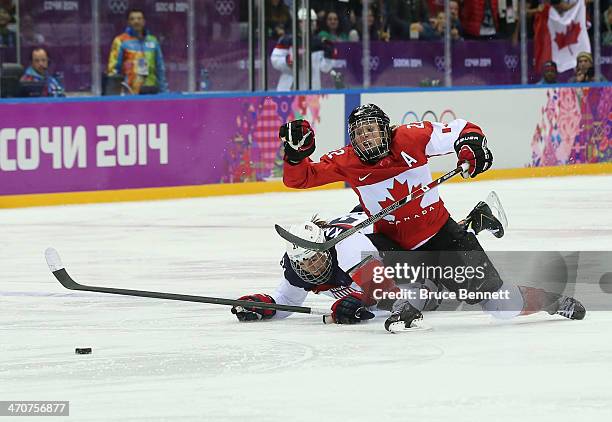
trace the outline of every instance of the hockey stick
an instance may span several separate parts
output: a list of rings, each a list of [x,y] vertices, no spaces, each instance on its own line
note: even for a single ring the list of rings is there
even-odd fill
[[[413,200],[422,197],[425,193],[451,178],[469,169],[468,163],[464,162],[461,165],[428,184],[416,190],[406,197],[400,199],[378,212],[352,228],[327,241],[319,243],[306,240],[294,235],[290,233],[282,227],[276,224],[275,228],[278,234],[286,240],[300,247],[316,251],[322,252],[330,249],[338,243],[348,237],[360,230],[378,221]]]
[[[59,254],[54,248],[47,248],[45,252],[45,257],[50,270],[58,281],[67,289],[131,296],[192,302],[234,306],[241,306],[247,308],[253,308],[274,310],[319,315],[323,315],[325,320],[325,316],[329,315],[330,310],[325,310],[306,307],[277,304],[262,303],[250,301],[188,295],[147,291],[91,286],[83,285],[78,283],[69,275],[61,261]]]

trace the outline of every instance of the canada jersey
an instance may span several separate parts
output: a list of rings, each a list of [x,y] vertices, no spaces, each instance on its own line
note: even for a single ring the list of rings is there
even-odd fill
[[[374,214],[398,200],[407,196],[415,190],[428,184],[433,181],[428,161],[430,157],[448,154],[454,151],[454,143],[462,133],[473,132],[482,133],[479,127],[462,119],[458,119],[446,124],[435,122],[416,122],[400,126],[393,131],[389,155],[372,165],[365,164],[356,155],[351,145],[332,151],[321,158],[319,164],[307,159],[295,165],[284,163],[284,183],[291,188],[308,188],[339,181],[347,182],[358,196],[361,203],[368,215]],[[423,244],[438,232],[450,216],[439,195],[437,187],[426,192],[422,197],[410,202],[384,218],[375,224],[373,231],[383,233],[406,249],[413,249]]]

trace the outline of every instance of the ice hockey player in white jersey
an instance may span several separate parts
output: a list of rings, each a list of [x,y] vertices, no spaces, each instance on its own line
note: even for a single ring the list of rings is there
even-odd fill
[[[375,267],[382,265],[381,261],[375,257],[378,253],[375,243],[384,247],[388,245],[383,236],[372,233],[372,225],[338,243],[334,248],[324,253],[315,252],[287,243],[287,251],[282,259],[283,275],[276,290],[272,295],[264,294],[254,294],[241,297],[242,300],[298,306],[302,305],[309,292],[326,295],[335,300],[331,308],[332,321],[341,324],[354,324],[374,317],[374,312],[378,310],[391,311],[396,300],[376,300],[374,290],[397,293],[401,290],[439,289],[430,282],[398,286],[390,277],[374,283],[373,271]],[[306,222],[292,227],[290,231],[298,236],[320,242],[326,239],[332,238],[362,222],[368,216],[358,207],[345,217],[337,218],[327,223],[319,220]],[[465,230],[469,230],[477,234],[483,230],[488,230],[497,237],[503,237],[503,225],[492,213],[487,203],[480,202],[461,223]],[[232,311],[240,321],[253,321],[274,318],[286,318],[291,312],[239,307],[233,307]],[[435,301],[417,299],[410,302],[419,310],[424,310]],[[415,314],[414,319],[418,319],[419,314]]]
[[[372,297],[372,277],[366,276],[376,262],[363,256],[364,253],[377,251],[374,246],[364,233],[359,232],[337,244],[334,248],[322,253],[309,250],[287,243],[287,250],[282,259],[283,275],[276,290],[272,295],[264,294],[256,294],[244,296],[239,299],[261,302],[301,306],[309,292],[326,295],[335,300],[330,309],[333,321],[340,324],[352,324],[373,318],[376,302]],[[367,218],[364,213],[353,213],[327,223],[319,220],[310,221],[290,227],[290,231],[295,234],[316,241],[321,241],[334,236],[353,224]],[[232,311],[240,321],[251,321],[274,318],[285,318],[291,314],[288,312],[253,308],[233,307]],[[392,280],[387,280],[382,289],[398,289]]]
[[[337,54],[332,42],[323,40],[315,34],[317,21],[316,13],[311,8],[311,36],[310,40],[311,58],[311,87],[316,90],[321,88],[321,73],[328,73],[334,78],[334,82],[337,86],[341,78],[340,74],[333,70],[334,59]],[[294,64],[295,59],[292,55],[292,50],[293,38],[291,34],[281,36],[271,54],[271,59],[272,67],[282,73],[277,84],[277,91],[287,91],[291,90],[294,84],[292,67]],[[300,78],[299,89],[307,89],[306,78],[307,72],[304,66],[305,62],[301,56],[299,62],[300,66],[299,72]],[[305,32],[303,27],[306,20],[306,9],[302,8],[297,12],[301,27],[301,33]]]

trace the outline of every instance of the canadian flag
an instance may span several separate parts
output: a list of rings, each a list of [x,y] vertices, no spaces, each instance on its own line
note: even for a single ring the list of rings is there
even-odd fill
[[[591,52],[590,43],[587,32],[585,0],[579,0],[572,8],[561,14],[547,3],[542,12],[536,15],[535,22],[535,70],[540,73],[543,65],[546,61],[553,60],[557,65],[558,72],[563,72],[576,66],[577,55],[581,52]]]

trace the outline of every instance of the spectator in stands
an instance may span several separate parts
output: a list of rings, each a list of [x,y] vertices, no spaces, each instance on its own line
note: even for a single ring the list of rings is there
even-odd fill
[[[499,25],[497,33],[497,37],[506,39],[511,38],[514,44],[518,43],[520,26],[519,23],[519,0],[498,0],[499,19],[498,17]]]
[[[462,24],[465,38],[486,40],[496,38],[499,27],[499,19],[498,0],[464,0],[462,10]]]
[[[561,14],[566,11],[572,8],[576,5],[578,1],[586,1],[588,6],[589,1],[587,0],[548,0],[548,3],[549,1],[552,7],[553,7]],[[587,12],[587,20],[589,19],[588,14],[588,9]]]
[[[543,84],[554,84],[558,83],[557,80],[558,72],[556,63],[553,61],[548,61],[543,64],[542,73],[542,79],[536,83],[540,85]]]
[[[42,48],[36,48],[32,50],[31,59],[31,65],[26,70],[20,81],[21,82],[37,82],[44,83],[45,85],[41,95],[44,96],[61,97],[65,96],[64,88],[60,82],[48,73],[49,60],[47,52]]]
[[[571,83],[577,83],[598,82],[605,81],[605,78],[602,77],[596,78],[594,74],[593,60],[592,55],[588,52],[580,52],[577,57],[577,65],[575,69],[575,75],[568,81]]]
[[[390,27],[392,39],[418,39],[420,35],[424,30],[424,24],[429,22],[428,6],[426,0],[387,0],[387,16]]]
[[[535,35],[536,25],[537,20],[539,15],[543,12],[544,8],[544,4],[542,0],[526,0],[527,31],[527,36],[529,39],[533,39]]]
[[[445,33],[445,22],[446,16],[444,12],[439,12],[436,17],[431,22],[424,25],[424,31],[420,35],[419,39],[423,40],[434,41],[438,41],[444,39]],[[451,17],[451,40],[456,41],[461,40],[460,28],[457,27],[458,21],[453,21]]]
[[[603,18],[602,33],[602,46],[612,46],[612,3],[610,3],[607,9],[602,14]]]
[[[449,4],[451,20],[451,28],[456,28],[458,33],[458,39],[463,39],[463,35],[464,33],[460,18],[460,6],[458,0],[450,0]]]
[[[14,17],[16,12],[16,8],[15,5],[16,1],[14,0],[0,0],[0,7],[6,9],[11,17],[11,22],[13,23],[15,22]]]
[[[45,37],[41,34],[36,32],[35,30],[33,18],[28,14],[26,14],[21,17],[20,22],[20,34],[22,43],[22,47],[39,46],[45,44]]]
[[[132,9],[127,13],[128,25],[123,33],[117,36],[113,41],[109,57],[108,68],[108,75],[123,75],[132,94],[167,92],[168,88],[166,82],[164,60],[159,42],[155,36],[151,34],[145,26],[145,16],[143,11],[139,9]]]
[[[460,19],[460,6],[458,0],[450,0],[449,4],[451,19],[458,20]]]
[[[333,42],[346,41],[348,40],[348,34],[340,30],[340,21],[338,15],[335,11],[328,11],[325,16],[323,25],[323,29],[319,33],[319,37],[323,40],[328,40]]]
[[[353,8],[357,7],[359,11],[358,15],[361,16],[362,0],[310,0],[310,5],[316,12],[320,28],[324,28],[325,24],[326,16],[329,11],[334,11],[339,19],[339,27],[341,32],[348,32],[350,25],[350,12]],[[374,2],[380,0],[370,0],[370,5]]]
[[[363,29],[362,19],[363,13],[363,0],[348,0],[348,9],[344,12],[343,12],[338,8],[335,10],[340,14],[341,26],[345,20],[342,13],[346,13],[348,19],[348,23],[345,27],[347,32],[354,30],[358,30],[360,34]],[[388,9],[387,4],[388,0],[369,0],[368,8],[374,10],[375,24],[381,31],[389,32],[387,19]],[[386,38],[383,35],[382,38]]]
[[[267,0],[266,13],[266,23],[268,30],[268,36],[273,39],[278,39],[287,33],[291,32],[291,15],[288,7],[283,0]]]
[[[345,20],[348,33],[349,41],[353,42],[357,42],[361,37],[363,29],[362,13],[363,7],[363,0],[349,0],[347,13],[347,17],[341,17],[341,20]],[[375,0],[371,0],[369,4],[371,8],[376,8]]]
[[[428,9],[430,16],[436,16],[440,12],[444,12],[445,8],[444,0],[427,0],[428,5]]]
[[[16,47],[16,36],[15,32],[8,27],[11,21],[11,15],[9,10],[4,7],[0,7],[0,47],[8,47],[12,48]]]
[[[377,13],[374,7],[368,7],[368,24],[370,41],[389,41],[390,32],[382,30],[382,19]],[[362,39],[363,26],[362,23],[361,18],[357,18],[351,10],[351,20],[353,27],[349,33],[349,41],[356,42]]]

